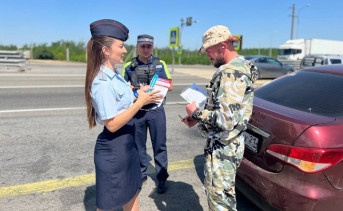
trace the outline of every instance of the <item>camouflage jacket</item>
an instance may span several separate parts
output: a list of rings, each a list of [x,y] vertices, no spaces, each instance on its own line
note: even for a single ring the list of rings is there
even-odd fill
[[[226,143],[240,134],[246,128],[252,112],[254,91],[253,84],[257,78],[257,68],[247,60],[240,58],[233,58],[228,64],[222,65],[219,69],[213,76],[210,84],[206,86],[208,97],[203,110],[199,110],[196,114],[196,118],[200,120],[198,126],[203,137],[207,138],[220,140]]]

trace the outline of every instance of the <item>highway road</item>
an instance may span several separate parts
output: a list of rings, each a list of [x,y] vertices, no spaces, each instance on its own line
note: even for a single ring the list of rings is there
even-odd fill
[[[88,129],[84,99],[84,83],[86,68],[85,64],[55,62],[51,63],[32,61],[28,70],[21,72],[11,69],[0,69],[0,190],[0,210],[95,210],[95,193],[93,153],[96,138],[103,128],[99,126],[91,130]],[[210,66],[175,66],[172,74],[174,86],[173,91],[168,93],[165,107],[167,119],[167,141],[170,176],[167,183],[168,191],[162,195],[157,194],[155,188],[156,181],[153,167],[154,163],[151,159],[150,176],[139,194],[140,210],[146,211],[157,210],[207,210],[207,200],[202,186],[203,174],[203,149],[204,141],[200,136],[196,128],[189,129],[181,123],[178,115],[186,116],[185,102],[179,95],[182,90],[193,83],[203,86],[208,82],[215,69]],[[245,197],[238,193],[238,210],[259,210],[248,201]],[[147,145],[149,157],[152,157],[151,141]],[[120,65],[117,70],[122,70]]]

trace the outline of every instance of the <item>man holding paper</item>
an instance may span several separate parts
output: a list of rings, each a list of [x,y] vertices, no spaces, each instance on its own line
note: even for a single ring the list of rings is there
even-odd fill
[[[257,78],[257,71],[256,67],[239,55],[234,49],[233,43],[240,39],[232,35],[226,26],[218,25],[207,30],[202,37],[203,44],[200,49],[200,54],[206,51],[207,57],[213,61],[215,67],[219,68],[214,74],[207,88],[207,100],[203,109],[199,109],[194,101],[186,106],[187,116],[181,120],[190,127],[192,127],[197,124],[203,137],[206,139],[204,172],[205,176],[204,185],[210,210],[236,210],[235,181],[236,171],[241,162],[244,151],[244,138],[241,134],[246,128],[252,112],[254,91],[253,84]]]
[[[150,104],[143,107],[134,117],[135,123],[135,140],[138,147],[140,158],[141,175],[143,182],[146,180],[149,173],[148,168],[148,163],[146,150],[147,130],[149,128],[150,135],[152,143],[154,155],[155,167],[158,183],[157,192],[161,194],[166,191],[166,180],[169,175],[167,171],[168,164],[166,140],[166,119],[164,107],[165,98],[163,99],[157,104]],[[150,85],[150,87],[154,87],[154,90],[160,90],[159,94],[166,95],[167,91],[171,91],[173,87],[172,79],[167,69],[166,63],[158,58],[152,55],[154,38],[151,36],[146,34],[138,35],[136,47],[139,55],[124,65],[124,70],[122,74],[125,80],[130,82],[134,89],[139,89],[140,85]]]

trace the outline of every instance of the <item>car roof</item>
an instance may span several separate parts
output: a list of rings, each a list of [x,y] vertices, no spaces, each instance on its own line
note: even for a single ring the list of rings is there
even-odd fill
[[[335,64],[331,65],[328,65],[316,66],[304,69],[302,71],[318,72],[322,73],[326,73],[338,75],[342,75],[343,77],[343,64]]]

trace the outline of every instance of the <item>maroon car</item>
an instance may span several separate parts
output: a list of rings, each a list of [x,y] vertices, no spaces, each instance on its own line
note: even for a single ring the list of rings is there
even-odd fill
[[[331,65],[329,66],[320,66],[291,73],[275,80],[261,87],[255,91],[253,113],[247,129],[244,133],[246,146],[243,162],[237,171],[237,189],[245,195],[263,210],[273,209],[288,210],[343,210],[343,65]]]

